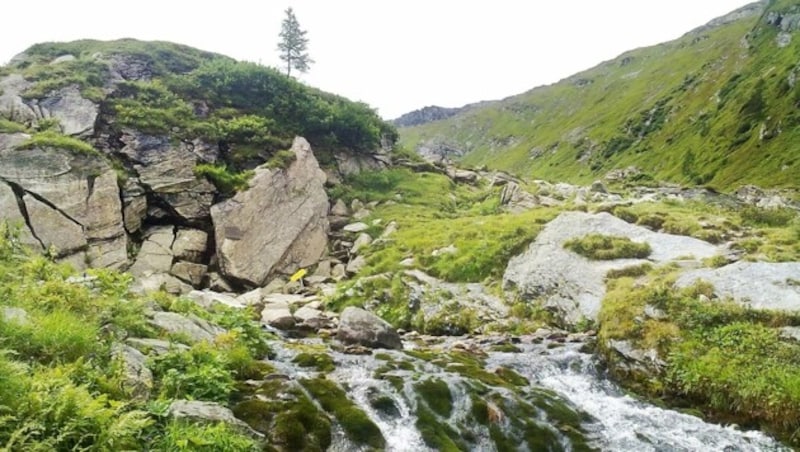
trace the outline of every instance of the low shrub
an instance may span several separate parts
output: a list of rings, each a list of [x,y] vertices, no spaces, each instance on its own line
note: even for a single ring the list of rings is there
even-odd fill
[[[640,259],[648,257],[652,251],[648,243],[641,243],[635,242],[625,237],[610,236],[599,234],[590,234],[583,237],[569,240],[564,243],[564,248],[568,249],[578,254],[593,260],[610,260],[628,258],[638,258]]]

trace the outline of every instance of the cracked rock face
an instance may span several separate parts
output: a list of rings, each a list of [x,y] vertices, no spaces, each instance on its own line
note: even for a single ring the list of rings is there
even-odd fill
[[[83,258],[69,260],[79,266],[82,261],[96,267],[120,268],[127,260],[127,237],[122,226],[122,212],[115,171],[100,159],[56,149],[15,150],[11,147],[0,148],[0,204],[3,208],[0,219],[6,219],[23,226],[21,234],[23,241],[45,250],[54,248],[57,256],[64,257],[79,255]]]
[[[125,145],[118,153],[121,157],[129,162],[138,175],[139,185],[150,194],[150,199],[154,204],[148,214],[157,217],[172,217],[190,222],[198,222],[209,218],[209,210],[214,199],[215,187],[204,179],[195,177],[194,170],[196,164],[216,157],[201,143],[182,143],[175,145],[171,143],[168,137],[148,135],[136,132],[127,132],[121,139]],[[128,220],[129,228],[137,228],[135,217]],[[142,205],[138,204],[132,207],[134,210]]]
[[[227,277],[257,286],[263,286],[274,273],[290,273],[318,262],[327,247],[328,219],[328,198],[324,188],[325,176],[305,139],[296,138],[292,147],[297,159],[286,169],[258,168],[249,189],[239,193],[232,199],[213,206],[211,211],[217,248],[217,255],[221,272]]]

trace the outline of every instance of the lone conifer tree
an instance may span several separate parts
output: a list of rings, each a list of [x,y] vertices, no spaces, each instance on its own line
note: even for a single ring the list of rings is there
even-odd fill
[[[282,27],[279,36],[281,40],[278,45],[278,50],[281,52],[280,59],[286,62],[287,72],[288,77],[291,73],[291,69],[294,68],[303,73],[307,72],[310,66],[313,62],[306,51],[308,40],[306,37],[306,31],[301,29],[296,17],[291,7],[285,11],[286,16],[282,23]]]

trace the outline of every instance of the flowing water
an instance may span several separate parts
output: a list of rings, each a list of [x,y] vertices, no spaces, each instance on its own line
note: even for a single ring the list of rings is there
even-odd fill
[[[596,370],[593,356],[579,351],[580,344],[560,344],[556,348],[546,342],[519,344],[520,353],[488,352],[481,361],[488,375],[497,375],[498,369],[511,369],[530,382],[511,389],[479,382],[453,363],[447,365],[400,351],[378,351],[370,355],[352,355],[328,350],[337,368],[326,377],[339,383],[355,403],[377,424],[386,440],[388,451],[429,451],[434,449],[426,445],[418,425],[417,408],[421,401],[416,384],[424,380],[445,381],[452,398],[452,409],[449,415],[437,415],[443,425],[467,439],[458,446],[465,450],[498,451],[497,436],[508,439],[516,450],[583,450],[587,448],[614,451],[772,451],[790,450],[761,432],[739,430],[706,422],[700,418],[647,404],[628,396]],[[315,373],[291,364],[292,348],[276,341],[278,369],[287,374],[300,377]],[[473,409],[476,393],[497,410],[494,432],[487,423],[476,422]],[[335,452],[358,451],[340,429],[334,429],[331,450]],[[547,439],[543,446],[531,446],[526,434],[532,424]],[[580,418],[579,434],[571,427],[564,427],[565,419]],[[376,397],[393,406],[389,411],[376,407]],[[437,348],[443,355],[454,344],[446,342]],[[387,363],[404,363],[387,370]],[[315,346],[322,346],[321,342],[314,340]],[[407,350],[415,346],[406,343]]]

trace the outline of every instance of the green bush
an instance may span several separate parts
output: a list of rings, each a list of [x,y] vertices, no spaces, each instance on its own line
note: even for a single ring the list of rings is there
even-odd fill
[[[47,130],[35,134],[29,139],[17,146],[17,149],[48,148],[54,148],[68,150],[80,154],[98,156],[100,155],[98,151],[94,149],[91,145],[79,139],[64,135],[58,132]]]
[[[194,169],[195,175],[199,177],[205,177],[224,195],[232,195],[239,191],[246,190],[249,186],[249,180],[254,176],[254,171],[235,172],[231,171],[226,165],[199,164]]]
[[[625,237],[610,236],[599,234],[588,234],[586,236],[569,240],[564,243],[564,248],[568,249],[576,253],[593,260],[610,260],[628,258],[635,258],[642,259],[648,257],[652,251],[649,244],[645,242],[641,243],[635,242]]]
[[[75,385],[59,368],[37,372],[31,382],[29,392],[19,400],[13,413],[0,419],[0,441],[9,450],[118,450],[134,448],[140,445],[141,434],[152,422],[144,411],[130,409],[127,404],[112,400],[105,395],[94,395],[87,387]]]
[[[789,208],[761,208],[753,206],[745,206],[740,212],[740,217],[745,224],[756,226],[783,227],[788,225],[798,216],[797,211]]]
[[[234,381],[229,368],[230,362],[225,354],[206,343],[195,344],[189,351],[174,351],[152,358],[152,370],[159,384],[161,396],[167,398],[187,398],[195,400],[205,400],[226,403],[234,387]]]
[[[27,127],[23,124],[3,118],[0,118],[0,133],[24,133],[29,131]]]
[[[156,441],[155,450],[172,451],[193,451],[216,452],[222,451],[239,452],[255,452],[262,450],[258,442],[246,435],[223,423],[207,424],[201,424],[184,421],[170,421],[167,425],[163,436]]]

